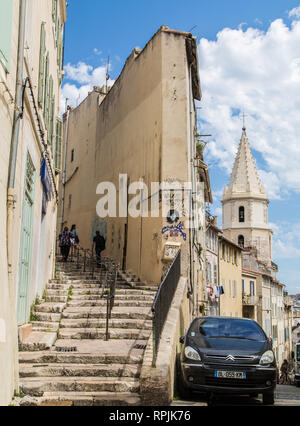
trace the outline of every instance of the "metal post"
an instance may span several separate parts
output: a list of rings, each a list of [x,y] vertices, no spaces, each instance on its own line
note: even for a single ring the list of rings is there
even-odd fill
[[[86,272],[86,250],[84,250],[84,267],[83,272]]]
[[[104,340],[108,341],[109,339],[109,303],[110,301],[108,296],[107,301],[107,306],[106,321],[106,339]]]

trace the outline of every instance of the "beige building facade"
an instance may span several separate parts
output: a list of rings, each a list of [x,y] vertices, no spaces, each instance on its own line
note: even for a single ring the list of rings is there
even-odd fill
[[[17,352],[18,348],[18,336],[17,327],[26,324],[30,318],[30,307],[37,297],[41,297],[46,283],[53,276],[54,266],[54,245],[56,229],[57,197],[61,127],[59,118],[60,104],[60,89],[62,77],[63,33],[63,25],[66,19],[66,2],[62,0],[47,2],[40,0],[2,0],[0,4],[0,135],[1,146],[0,191],[2,200],[0,214],[2,242],[0,250],[2,285],[0,304],[0,405],[7,405],[18,386]]]
[[[220,295],[220,315],[223,316],[241,318],[243,317],[242,290],[242,248],[222,235],[219,236],[219,237],[219,281],[224,293]]]
[[[62,200],[59,209],[59,229],[76,224],[82,248],[91,248],[96,229],[106,238],[106,249],[103,254],[118,261],[122,269],[134,274],[150,286],[158,286],[169,267],[177,251],[181,250],[182,274],[189,278],[192,306],[195,314],[199,298],[197,290],[203,283],[204,268],[201,251],[205,243],[205,202],[211,200],[207,167],[197,155],[197,134],[195,100],[201,99],[196,40],[191,34],[172,30],[163,25],[143,49],[135,48],[127,60],[121,74],[110,89],[95,87],[93,92],[75,109],[69,109],[65,116],[65,170],[61,184]],[[164,209],[163,201],[170,195],[166,189],[155,184],[171,184],[171,201],[168,209]],[[186,182],[191,185],[187,193],[188,204],[183,208],[182,198],[183,189]],[[111,210],[102,215],[98,211],[103,204],[103,198],[108,194],[112,196],[104,208]],[[188,226],[189,215],[186,206],[195,213],[191,230]],[[155,216],[151,210],[153,203],[157,206]]]
[[[243,268],[242,271],[242,293],[243,313],[243,317],[258,321],[258,309],[260,301],[259,297],[258,282],[258,277],[256,273],[247,269]]]

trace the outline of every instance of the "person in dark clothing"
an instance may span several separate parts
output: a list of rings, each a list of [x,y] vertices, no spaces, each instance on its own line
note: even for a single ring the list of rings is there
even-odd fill
[[[287,360],[285,359],[281,366],[281,380],[282,384],[288,384],[288,380],[289,364]]]
[[[67,262],[71,246],[71,243],[73,239],[73,235],[70,233],[68,228],[66,226],[63,231],[60,233],[59,238],[60,242],[61,254],[63,258],[63,261]]]
[[[104,251],[106,247],[106,242],[103,236],[101,235],[99,231],[96,231],[96,235],[93,240],[93,248],[95,248],[96,257],[97,261],[97,264],[100,268],[101,264],[101,255],[102,251]]]
[[[80,242],[77,229],[76,230],[76,225],[74,225],[76,224],[72,225],[70,232],[73,235],[74,243],[73,245],[75,246],[79,245]]]

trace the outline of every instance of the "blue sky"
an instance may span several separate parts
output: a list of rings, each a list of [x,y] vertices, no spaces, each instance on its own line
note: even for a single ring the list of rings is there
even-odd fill
[[[174,0],[113,0],[109,1],[89,0],[69,0],[65,53],[66,76],[64,80],[63,103],[66,96],[74,107],[83,100],[92,86],[103,84],[105,77],[105,66],[109,55],[111,64],[110,77],[114,81],[121,71],[125,61],[135,46],[143,47],[162,24],[178,30],[192,31],[199,41],[199,64],[203,95],[199,117],[199,124],[203,132],[213,134],[206,149],[206,159],[209,164],[215,202],[211,210],[220,216],[221,210],[220,199],[224,185],[228,183],[230,172],[241,134],[242,121],[237,112],[245,110],[247,131],[262,181],[268,192],[270,200],[269,217],[274,233],[274,259],[280,267],[279,277],[290,293],[300,293],[300,225],[299,213],[300,205],[300,145],[299,141],[300,129],[299,118],[300,100],[300,0],[252,0],[248,2],[237,0],[192,0],[188,1]]]

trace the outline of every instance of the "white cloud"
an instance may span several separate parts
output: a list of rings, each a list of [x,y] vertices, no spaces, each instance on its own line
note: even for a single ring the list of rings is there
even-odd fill
[[[229,173],[231,169],[241,135],[242,122],[240,116],[243,110],[247,115],[246,120],[247,134],[253,149],[259,152],[264,160],[263,170],[258,171],[271,199],[280,199],[291,190],[300,193],[300,122],[299,118],[300,102],[300,21],[294,19],[289,27],[280,18],[272,22],[267,32],[254,28],[245,29],[241,26],[237,29],[226,28],[218,33],[216,41],[212,41],[202,38],[199,43],[200,78],[202,82],[203,98],[200,113],[204,133],[212,133],[213,137],[207,148],[207,162],[215,161]],[[290,11],[291,18],[300,17],[300,7]]]
[[[77,107],[88,95],[88,93],[92,91],[94,86],[103,86],[106,82],[106,74],[107,70],[106,66],[102,66],[94,68],[84,62],[78,62],[76,66],[69,63],[65,65],[64,69],[65,73],[65,79],[66,83],[63,85],[61,93],[61,112],[65,111],[66,98],[69,106]],[[114,81],[109,79],[108,83],[109,87],[113,85]]]
[[[289,17],[294,18],[294,17],[296,18],[300,18],[300,6],[299,6],[295,8],[294,8],[290,11],[289,12]]]
[[[273,246],[273,254],[276,259],[300,259],[300,223],[278,222],[276,223],[271,223],[270,226],[274,233]]]

